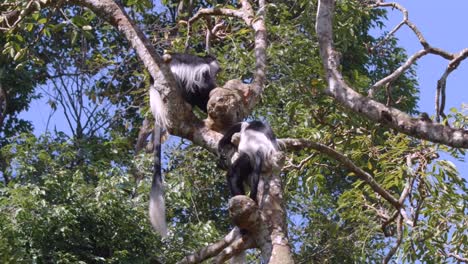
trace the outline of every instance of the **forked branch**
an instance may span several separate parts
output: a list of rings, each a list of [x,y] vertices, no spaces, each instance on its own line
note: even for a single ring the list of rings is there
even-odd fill
[[[450,73],[458,67],[461,62],[468,57],[468,49],[464,49],[458,53],[451,53],[430,45],[416,25],[410,21],[408,12],[404,7],[397,3],[384,3],[383,1],[379,1],[371,7],[389,7],[397,9],[403,13],[403,20],[393,29],[389,32],[385,38],[376,45],[373,49],[380,46],[397,32],[403,25],[407,25],[416,36],[423,48],[423,49],[417,52],[409,58],[406,62],[393,72],[391,74],[380,80],[370,87],[368,94],[371,98],[372,97],[376,89],[392,82],[398,78],[419,59],[424,56],[430,54],[437,55],[449,61],[447,68],[438,81],[436,90],[435,103],[436,121],[440,123],[440,117],[446,118],[444,112],[446,97],[445,98],[446,83],[447,79]]]
[[[418,138],[459,148],[468,148],[468,131],[461,129],[451,128],[438,123],[433,123],[429,120],[414,118],[399,110],[385,105],[364,96],[358,93],[346,83],[339,69],[339,62],[337,54],[333,46],[333,34],[332,23],[334,0],[320,0],[317,13],[316,24],[316,30],[319,42],[320,51],[328,85],[326,92],[338,102],[347,108],[366,117],[371,120],[391,128],[408,135]],[[445,54],[434,48],[430,51],[439,54]]]

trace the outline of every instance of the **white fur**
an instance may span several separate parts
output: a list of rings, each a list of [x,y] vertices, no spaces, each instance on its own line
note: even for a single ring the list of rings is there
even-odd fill
[[[151,188],[150,196],[149,209],[150,221],[153,227],[163,238],[167,236],[167,227],[165,211],[165,204],[163,194],[164,193],[162,188],[154,187]]]
[[[238,151],[245,153],[249,156],[251,161],[254,162],[256,158],[256,153],[259,152],[262,156],[264,166],[270,167],[274,165],[269,162],[274,160],[274,156],[278,151],[278,147],[276,141],[272,142],[265,134],[258,131],[252,130],[247,128],[249,124],[247,122],[243,122],[241,129],[241,133],[240,140],[238,147]]]
[[[171,70],[176,77],[179,87],[184,87],[190,91],[188,92],[195,92],[194,89],[197,86],[202,89],[206,87],[204,76],[207,72],[211,76],[213,80],[220,67],[217,61],[214,61],[210,63],[203,63],[196,66],[183,63],[177,63],[171,64]],[[165,206],[162,183],[160,183],[152,186],[150,194],[149,212],[151,224],[161,235],[163,237],[167,237],[167,227],[165,211]],[[149,91],[150,105],[151,111],[154,117],[156,126],[166,129],[168,125],[168,119],[166,109],[159,93],[154,86],[151,86]]]
[[[163,103],[160,95],[158,91],[152,86],[151,86],[149,91],[150,105],[151,111],[154,117],[155,121],[155,125],[164,128],[166,128],[168,124],[168,120],[166,110]]]
[[[154,229],[163,237],[167,237],[167,227],[165,211],[164,190],[161,182],[155,186],[154,182],[150,193],[149,207],[149,211],[150,221]],[[167,118],[166,111],[159,93],[152,85],[149,90],[150,100],[150,107],[153,115],[155,119],[155,126],[165,129],[168,123]]]
[[[196,66],[192,64],[180,63],[176,62],[170,65],[171,70],[174,75],[176,75],[176,79],[179,87],[184,87],[184,89],[188,89],[188,91],[193,93],[196,85],[200,88],[204,88],[206,85],[204,78],[205,74],[208,73],[214,81],[216,75],[220,68],[219,63],[215,60],[209,63],[202,63]],[[153,116],[154,116],[156,125],[161,127],[166,128],[168,124],[168,119],[166,110],[163,103],[160,95],[158,91],[152,86],[150,89],[150,105]]]
[[[179,83],[179,87],[184,87],[190,90],[190,92],[194,92],[194,86],[203,87],[205,83],[204,76],[207,72],[211,75],[211,68],[209,64],[201,64],[196,66],[187,64],[176,63],[176,64],[171,65],[171,70],[173,74],[177,75],[177,80]]]
[[[214,78],[215,80],[216,75],[220,70],[220,66],[218,61],[216,60],[212,61],[209,65],[210,65],[210,75],[214,81]]]

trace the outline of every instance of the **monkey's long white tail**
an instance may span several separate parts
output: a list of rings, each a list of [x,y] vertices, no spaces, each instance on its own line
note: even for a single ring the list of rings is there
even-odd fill
[[[153,180],[153,182],[150,194],[149,210],[150,220],[153,227],[162,237],[167,237],[167,227],[165,209],[165,205],[163,193],[163,188],[161,180]]]
[[[157,125],[154,129],[154,163],[153,172],[152,185],[150,193],[149,210],[150,221],[154,229],[163,237],[167,237],[167,227],[165,210],[164,193],[164,188],[162,178],[161,153],[161,142],[162,128]]]
[[[162,101],[161,97],[159,93],[154,87],[155,86],[151,86],[149,90],[150,105],[151,111],[155,119],[155,122],[156,126],[163,127],[161,128],[166,129],[168,122],[166,110]]]

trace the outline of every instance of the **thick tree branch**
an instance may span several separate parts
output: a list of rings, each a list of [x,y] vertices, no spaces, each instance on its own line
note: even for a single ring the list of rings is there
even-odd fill
[[[215,259],[214,263],[220,264],[225,263],[226,260],[237,257],[239,253],[241,258],[245,257],[245,250],[254,247],[254,243],[253,239],[249,238],[248,237],[245,241],[242,237],[232,242],[231,245],[222,250]],[[243,263],[241,262],[230,262],[233,263]],[[244,261],[244,259],[240,260],[238,261]]]
[[[328,85],[326,92],[342,105],[374,121],[401,132],[414,137],[459,148],[468,148],[468,131],[461,129],[455,129],[435,123],[414,118],[399,110],[389,107],[359,94],[346,84],[343,77],[338,69],[339,66],[338,57],[333,47],[332,32],[333,0],[320,0],[317,13],[316,26],[316,30],[319,41],[320,51]]]
[[[220,134],[204,126],[203,122],[195,116],[188,105],[183,100],[177,90],[175,81],[169,67],[156,52],[150,41],[146,37],[143,33],[132,21],[128,16],[123,8],[111,0],[70,0],[66,3],[79,5],[87,7],[122,32],[135,50],[138,56],[153,78],[155,87],[161,95],[163,101],[166,105],[167,112],[170,122],[168,129],[172,134],[186,138],[203,147],[213,152],[216,152],[217,143],[221,136]]]
[[[238,228],[235,228],[228,234],[222,239],[217,242],[205,247],[194,253],[184,258],[178,262],[179,264],[200,263],[210,258],[218,256],[217,261],[218,258],[223,260],[227,259],[236,253],[247,248],[251,248],[253,245],[253,240],[248,238],[244,239],[240,233]],[[215,262],[218,263],[218,261]]]
[[[446,80],[451,72],[457,68],[461,61],[468,57],[468,49],[463,50],[457,54],[450,53],[438,48],[432,47],[427,41],[420,30],[416,26],[416,25],[409,20],[408,12],[404,7],[397,3],[387,3],[379,2],[371,6],[376,7],[390,7],[395,8],[401,11],[403,15],[403,20],[380,42],[372,49],[380,46],[398,31],[405,24],[411,29],[416,36],[423,47],[423,50],[419,51],[410,58],[400,67],[388,76],[379,81],[370,87],[368,94],[371,98],[377,88],[387,84],[395,80],[399,77],[420,58],[428,54],[433,54],[438,55],[450,61],[450,62],[446,70],[438,81],[437,84],[435,103],[436,121],[440,123],[440,116],[445,117],[444,111],[445,103],[445,98]]]
[[[283,154],[279,153],[278,157],[274,157],[275,161],[272,170],[262,174],[261,179],[259,183],[257,199],[259,201],[259,207],[261,212],[262,222],[266,225],[261,225],[255,236],[256,243],[261,250],[263,259],[266,263],[275,264],[287,264],[294,263],[291,253],[291,249],[287,235],[286,209],[284,203],[281,176],[281,169],[284,163],[284,158]]]
[[[255,52],[256,64],[253,83],[249,87],[249,93],[245,95],[248,99],[244,103],[245,110],[240,112],[247,113],[251,111],[259,100],[265,86],[266,74],[266,59],[267,37],[267,33],[265,21],[266,11],[266,4],[264,0],[259,0],[258,9],[256,13],[250,2],[246,0],[242,0],[240,9],[225,9],[221,8],[207,9],[200,9],[189,21],[189,25],[204,16],[211,16],[211,15],[236,17],[243,20],[245,24],[253,29],[255,34],[255,46],[254,50]],[[247,115],[244,115],[239,117],[242,118]]]
[[[194,253],[190,255],[185,257],[185,258],[178,262],[179,264],[200,263],[203,261],[216,256],[233,243],[237,240],[242,238],[241,234],[240,234],[238,228],[234,229],[222,239],[217,242],[205,247]]]

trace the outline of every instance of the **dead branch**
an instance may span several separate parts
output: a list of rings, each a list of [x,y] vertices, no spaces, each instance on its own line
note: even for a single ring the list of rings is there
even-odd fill
[[[436,121],[440,123],[440,117],[446,118],[444,113],[445,101],[446,80],[450,73],[457,68],[461,61],[462,61],[468,57],[468,49],[464,49],[457,54],[447,52],[441,49],[433,47],[427,42],[422,33],[416,26],[416,25],[409,20],[408,12],[404,7],[397,3],[384,3],[380,1],[371,6],[374,7],[390,7],[395,8],[401,11],[403,15],[402,21],[393,29],[388,33],[386,37],[375,46],[372,50],[380,46],[398,31],[403,25],[407,25],[414,33],[423,47],[423,51],[422,49],[409,58],[407,61],[391,74],[372,85],[367,93],[371,98],[377,88],[394,81],[399,77],[420,58],[428,54],[438,55],[450,61],[447,68],[437,83],[435,102]]]
[[[316,22],[316,30],[319,41],[320,51],[328,85],[326,89],[326,93],[333,97],[339,103],[353,111],[362,115],[369,119],[406,134],[414,137],[459,148],[468,148],[468,131],[461,129],[450,128],[441,124],[425,121],[417,118],[413,118],[407,114],[397,109],[386,106],[376,101],[361,95],[347,85],[339,69],[339,62],[337,53],[333,47],[333,34],[332,23],[334,0],[320,0],[317,13]],[[434,48],[429,49],[429,52],[442,55],[447,53]],[[421,34],[421,43],[426,43]]]
[[[451,60],[441,78],[438,80],[437,85],[435,102],[436,116],[436,121],[440,123],[440,117],[441,115],[445,120],[446,116],[444,112],[446,98],[446,85],[447,79],[450,73],[454,71],[459,65],[462,61],[468,57],[468,49],[464,49]]]

